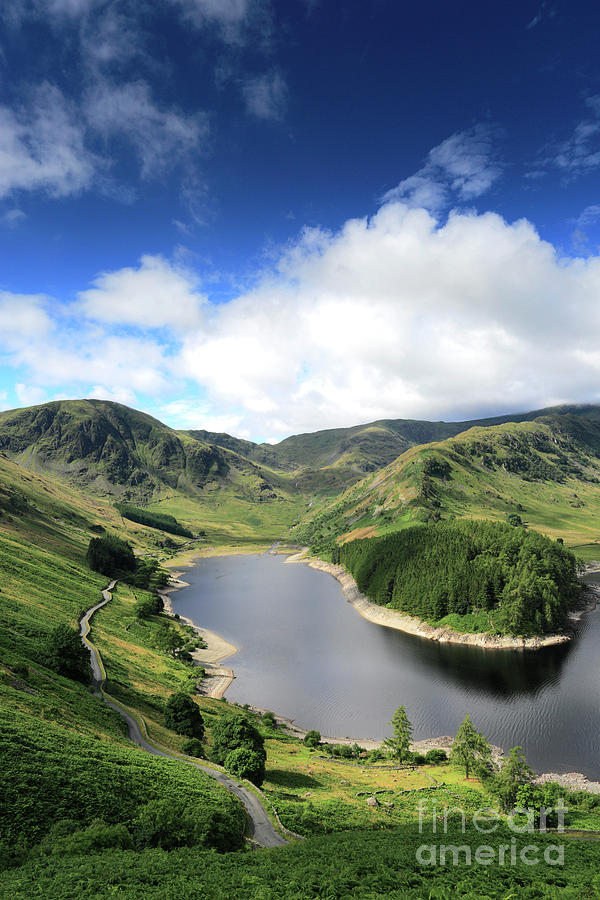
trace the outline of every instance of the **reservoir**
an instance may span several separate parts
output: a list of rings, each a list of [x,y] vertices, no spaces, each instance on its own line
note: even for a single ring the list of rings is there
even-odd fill
[[[236,677],[226,694],[228,700],[268,709],[294,720],[297,726],[331,736],[380,739],[392,733],[387,724],[398,705],[405,705],[417,740],[454,733],[468,712],[477,730],[506,751],[517,743],[523,746],[529,763],[539,772],[582,772],[591,779],[600,779],[600,608],[584,615],[573,642],[535,651],[486,650],[462,645],[441,644],[371,623],[360,616],[346,600],[336,579],[302,564],[286,564],[282,555],[254,555],[206,558],[184,573],[189,586],[171,595],[174,611],[219,634],[240,649],[224,663],[234,669]]]

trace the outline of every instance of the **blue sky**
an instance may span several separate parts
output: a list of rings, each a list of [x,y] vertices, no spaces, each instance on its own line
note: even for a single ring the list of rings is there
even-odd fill
[[[10,408],[62,397],[103,396],[146,409],[174,426],[224,430],[258,439],[388,417],[453,418],[536,407],[557,401],[599,401],[600,203],[600,8],[593,2],[426,3],[235,0],[164,0],[158,3],[96,0],[9,0],[3,10],[0,43],[0,407]]]

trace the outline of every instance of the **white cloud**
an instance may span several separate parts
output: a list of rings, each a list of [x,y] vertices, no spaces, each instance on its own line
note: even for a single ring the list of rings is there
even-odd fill
[[[86,116],[91,127],[104,137],[123,136],[129,140],[140,160],[142,176],[149,177],[163,170],[197,150],[200,144],[207,139],[209,131],[208,120],[201,112],[189,117],[174,109],[161,109],[153,100],[147,83],[140,81],[117,85],[99,79],[88,95],[85,107]]]
[[[178,330],[196,327],[201,323],[201,310],[207,299],[198,292],[196,280],[187,269],[174,267],[161,257],[145,255],[137,268],[127,268],[101,274],[93,281],[94,287],[81,292],[78,296],[87,317],[106,323],[127,323],[143,329],[153,329],[167,327]]]
[[[486,193],[500,176],[502,171],[494,150],[495,129],[481,124],[466,131],[456,133],[429,151],[425,164],[417,173],[405,179],[383,196],[384,202],[401,201],[416,208],[422,207],[434,211],[441,210],[456,200],[468,202]]]
[[[4,106],[0,108],[0,196],[6,196],[18,190],[43,190],[56,198],[76,193],[90,186],[98,160],[84,146],[84,133],[73,108],[66,100],[58,88],[45,82],[33,92],[30,105],[14,111]]]
[[[283,119],[286,110],[288,93],[286,83],[279,72],[275,71],[248,80],[243,85],[242,89],[247,111],[258,119],[277,121]]]
[[[442,228],[423,210],[411,210],[401,204],[387,204],[374,218],[349,221],[337,235],[308,231],[295,249],[281,261],[278,272],[250,293],[214,310],[202,331],[185,335],[180,358],[181,370],[202,387],[220,412],[244,408],[244,424],[255,434],[282,434],[390,417],[432,417],[475,414],[482,409],[525,409],[562,399],[599,399],[600,360],[595,349],[600,340],[600,259],[562,260],[526,220],[508,226],[498,215],[453,214]]]
[[[171,0],[176,4],[181,7],[185,14],[197,24],[202,24],[207,21],[219,22],[225,24],[238,23],[244,20],[248,14],[250,5],[249,0]]]
[[[19,402],[23,407],[37,405],[44,403],[47,398],[46,392],[42,387],[20,383],[15,384],[15,391]]]
[[[52,321],[44,307],[46,298],[41,295],[28,295],[16,294],[0,290],[0,349],[11,351],[17,350],[29,341],[37,342],[42,340],[46,340],[52,328]]]
[[[569,175],[576,176],[583,175],[600,167],[600,94],[586,98],[585,103],[592,114],[579,122],[570,138],[561,144],[551,158],[543,160],[542,164],[552,163],[555,167]]]
[[[17,208],[13,208],[8,210],[1,215],[0,220],[5,226],[11,228],[18,227],[27,217],[23,211]]]
[[[198,291],[195,277],[160,258],[145,256],[138,267],[103,274],[71,307],[44,306],[43,298],[3,295],[0,305],[0,333],[13,364],[27,373],[19,379],[30,387],[65,389],[115,398],[132,403],[138,396],[153,397],[158,410],[171,424],[266,437],[388,418],[462,418],[490,411],[517,411],[564,401],[600,401],[600,257],[564,258],[524,219],[509,225],[497,214],[454,213],[441,225],[425,210],[390,202],[370,219],[349,220],[337,234],[309,228],[252,290],[225,304],[210,304]],[[14,330],[8,344],[2,327],[5,322]]]

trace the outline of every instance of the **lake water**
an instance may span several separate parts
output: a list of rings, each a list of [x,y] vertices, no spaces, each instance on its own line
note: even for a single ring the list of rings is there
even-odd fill
[[[391,733],[387,724],[398,705],[405,705],[417,739],[454,734],[467,713],[490,741],[506,749],[521,743],[532,766],[539,771],[579,771],[594,779],[600,778],[600,608],[584,616],[574,642],[537,651],[499,651],[436,643],[368,622],[349,606],[336,579],[302,564],[286,564],[281,556],[259,555],[203,559],[184,575],[190,586],[172,595],[173,610],[222,635],[240,649],[225,664],[232,666],[237,676],[226,695],[229,700],[268,709],[292,719],[302,728],[315,728],[325,735],[379,739]]]

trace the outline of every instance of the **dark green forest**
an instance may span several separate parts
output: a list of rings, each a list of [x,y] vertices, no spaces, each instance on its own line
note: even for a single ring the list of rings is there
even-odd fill
[[[492,631],[502,634],[529,635],[553,632],[564,626],[568,610],[578,596],[577,560],[563,545],[532,530],[497,523],[464,520],[417,526],[383,537],[352,541],[335,549],[333,557],[353,574],[360,590],[375,603],[397,609],[430,622],[438,622],[448,616],[466,616],[484,613]]]
[[[189,538],[193,538],[194,534],[178,522],[176,518],[170,515],[156,512],[122,503],[116,503],[115,505],[122,517],[131,521],[158,529],[171,534]]]

